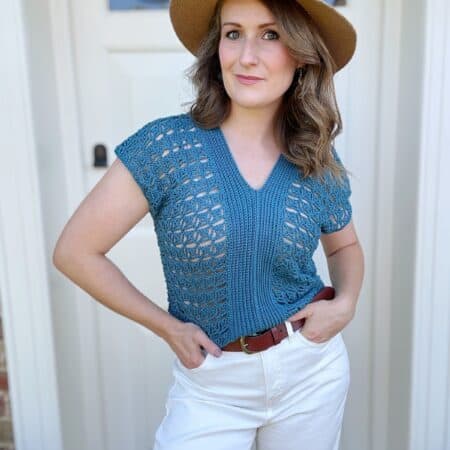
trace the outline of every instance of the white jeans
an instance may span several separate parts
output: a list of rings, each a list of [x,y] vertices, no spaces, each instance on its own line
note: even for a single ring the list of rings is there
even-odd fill
[[[297,450],[301,448],[316,450],[338,450],[345,404],[350,381],[350,368],[347,350],[340,332],[325,343],[316,343],[306,338],[299,331],[293,332],[290,322],[286,321],[289,335],[278,344],[263,351],[252,354],[241,352],[223,351],[219,358],[207,353],[204,363],[193,369],[186,368],[176,356],[173,365],[174,382],[169,391],[166,404],[166,414],[156,432],[153,450],[250,450],[255,448],[259,450]]]

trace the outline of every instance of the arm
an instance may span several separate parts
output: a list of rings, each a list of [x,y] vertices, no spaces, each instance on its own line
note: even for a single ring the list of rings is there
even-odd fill
[[[335,232],[323,233],[320,238],[326,256],[331,282],[335,290],[335,298],[331,300],[321,300],[307,305],[287,320],[293,320],[306,319],[303,333],[308,339],[318,342],[326,341],[344,328],[354,317],[357,301],[362,283],[364,270],[364,260],[362,251],[351,220],[347,225]]]
[[[356,306],[362,284],[364,273],[364,256],[352,220],[347,225],[337,232],[327,234],[323,233],[320,239],[327,259],[327,263],[331,282],[336,291],[336,297],[333,301],[340,312],[351,320],[355,314]]]
[[[109,259],[105,255],[131,228],[145,216],[149,209],[147,200],[122,163],[117,159],[76,210],[64,228],[55,246],[53,254],[53,263],[56,268],[95,299],[110,309],[148,328],[159,336],[165,338],[167,330],[173,329],[179,321],[146,297],[139,290],[133,286],[113,262]]]
[[[53,253],[53,265],[96,300],[111,310],[144,326],[165,340],[187,368],[197,367],[204,358],[201,351],[201,346],[218,357],[220,349],[197,324],[182,322],[150,300],[131,283],[111,260],[104,255],[138,222],[149,212],[150,204],[139,184],[135,182],[130,172],[122,162],[117,158],[102,178],[83,201],[68,222],[58,240]]]

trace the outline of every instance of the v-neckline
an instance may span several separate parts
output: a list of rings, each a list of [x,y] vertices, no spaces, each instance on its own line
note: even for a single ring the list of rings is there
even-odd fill
[[[282,163],[284,156],[281,152],[262,186],[256,189],[249,184],[242,174],[232,153],[222,129],[219,126],[216,128],[219,139],[219,144],[221,144],[221,148],[219,150],[232,174],[239,184],[245,189],[254,194],[259,194],[267,190],[274,181]]]

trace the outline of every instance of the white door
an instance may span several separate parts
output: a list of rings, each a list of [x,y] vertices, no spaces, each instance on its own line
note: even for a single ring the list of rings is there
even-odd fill
[[[193,56],[182,48],[171,28],[167,9],[110,11],[107,0],[79,0],[71,2],[73,43],[77,83],[86,194],[104,173],[105,167],[93,167],[94,148],[107,150],[107,166],[112,163],[114,147],[139,127],[158,117],[184,111],[180,104],[192,98],[192,91],[182,72],[193,62]],[[164,401],[171,381],[170,370],[174,356],[167,344],[147,329],[115,313],[98,303],[94,310],[97,342],[82,352],[93,352],[88,358],[96,366],[92,372],[98,374],[98,380],[89,380],[90,385],[78,387],[84,391],[98,387],[101,404],[87,404],[83,413],[87,432],[85,450],[147,450],[152,448],[154,433],[165,412]],[[380,26],[374,18],[380,16],[382,0],[352,2],[338,9],[360,30],[357,53],[349,66],[335,77],[345,133],[337,138],[336,146],[345,164],[364,146],[365,151],[375,153],[368,143],[375,134],[376,100],[380,63],[377,59],[382,38]],[[147,215],[108,255],[143,293],[166,309],[166,288],[151,216]],[[370,385],[356,381],[370,379],[371,350],[368,326],[358,332],[358,341],[354,342],[344,334],[351,358],[353,383],[347,407],[342,438],[343,449],[369,448],[370,422]],[[315,261],[325,282],[329,282],[322,250],[320,246]],[[357,318],[370,325],[370,308],[362,306]],[[95,410],[104,428],[89,427],[91,412]],[[361,202],[370,202],[371,192],[357,192]],[[353,190],[360,190],[360,184],[353,178]],[[362,224],[362,218],[355,217],[356,224]],[[364,118],[358,114],[364,107]]]

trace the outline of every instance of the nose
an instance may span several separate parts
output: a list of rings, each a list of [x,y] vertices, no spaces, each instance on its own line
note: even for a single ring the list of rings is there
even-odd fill
[[[240,63],[243,65],[255,64],[258,62],[257,49],[257,44],[251,39],[245,39],[243,42],[240,54]]]

